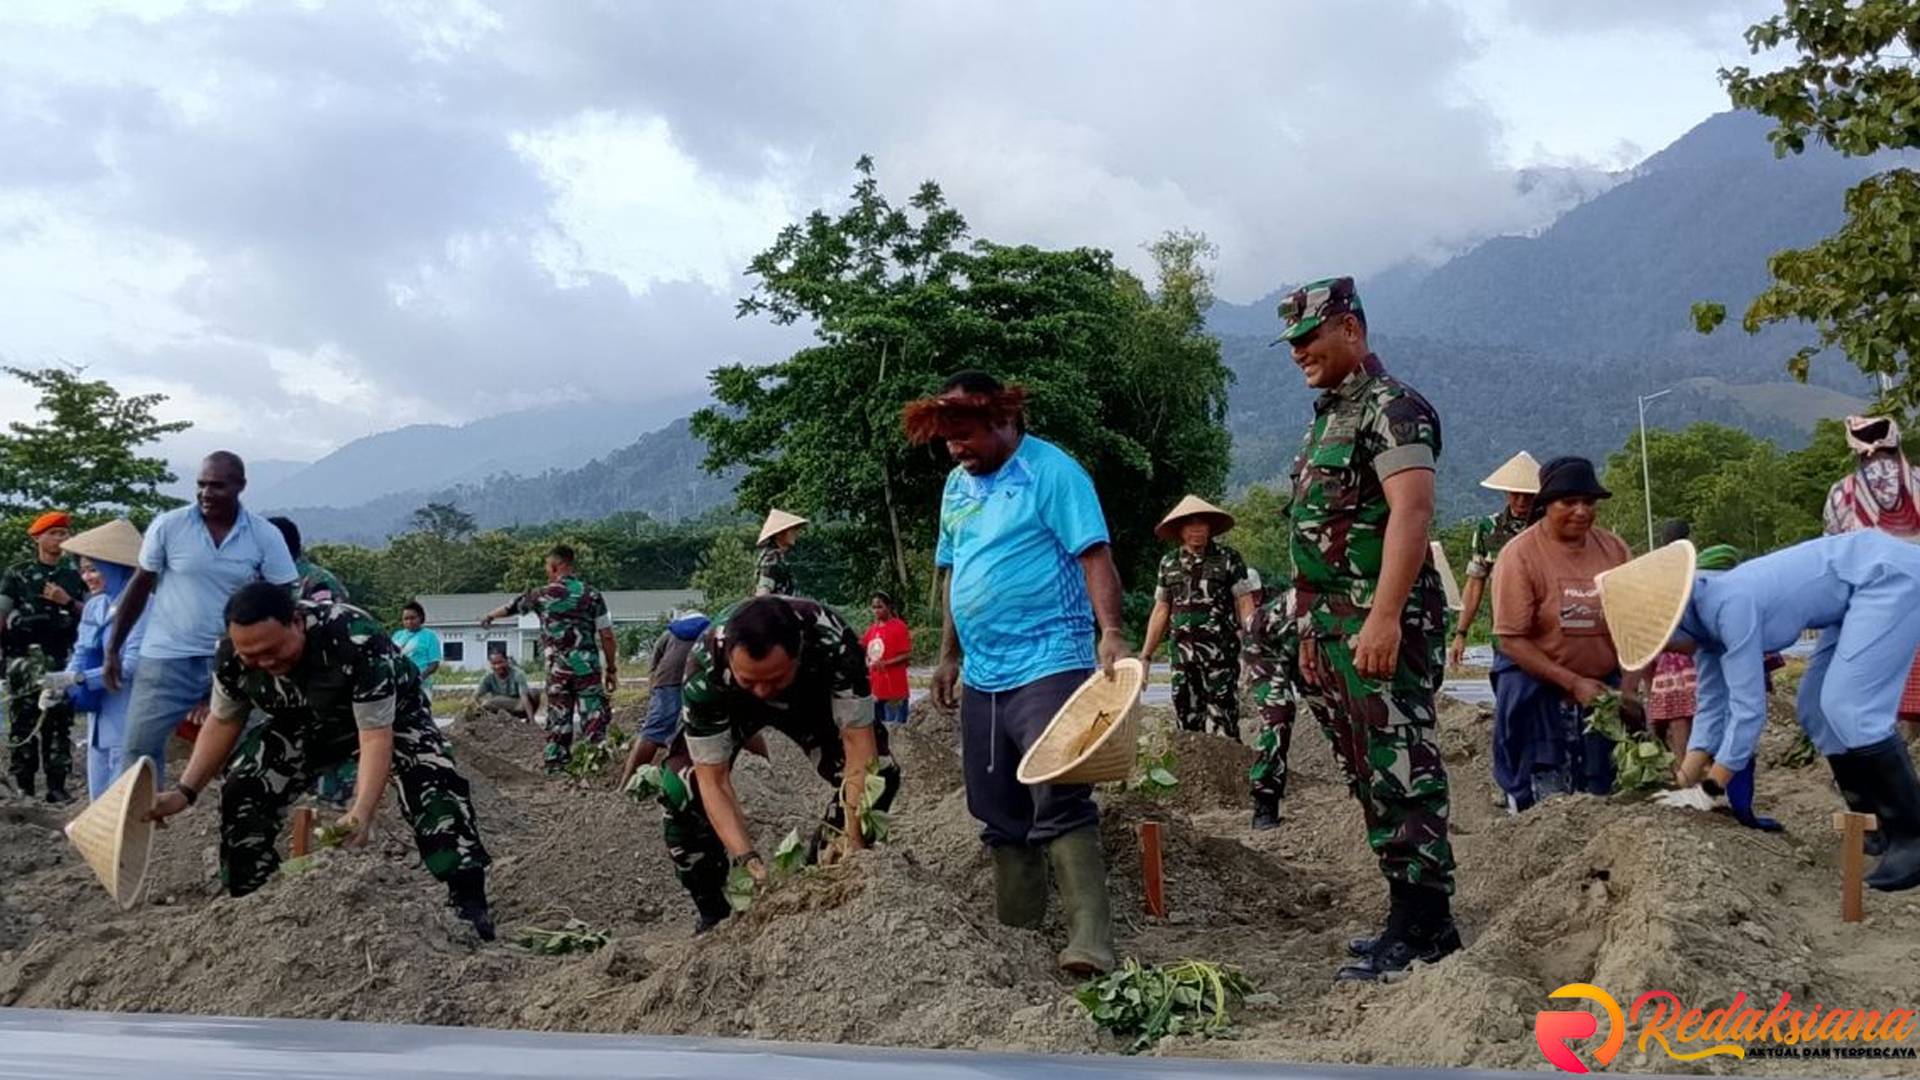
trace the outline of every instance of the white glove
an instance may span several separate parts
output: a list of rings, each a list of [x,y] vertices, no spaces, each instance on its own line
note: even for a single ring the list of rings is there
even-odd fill
[[[81,681],[81,676],[65,670],[44,675],[39,681],[44,692],[61,694]]]
[[[1707,812],[1728,807],[1724,794],[1716,797],[1707,793],[1703,787],[1697,786],[1662,793],[1654,797],[1654,803],[1669,807]]]

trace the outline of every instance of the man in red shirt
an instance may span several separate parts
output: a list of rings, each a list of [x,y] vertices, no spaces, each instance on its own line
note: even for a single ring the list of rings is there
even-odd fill
[[[862,638],[869,669],[869,678],[875,705],[875,722],[894,725],[905,724],[909,715],[909,688],[907,672],[911,648],[910,633],[906,623],[897,615],[897,605],[889,594],[877,591],[870,600],[874,621]]]

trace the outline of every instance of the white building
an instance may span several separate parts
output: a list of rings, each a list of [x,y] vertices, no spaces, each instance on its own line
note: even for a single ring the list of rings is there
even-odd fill
[[[415,597],[426,613],[426,625],[438,634],[443,644],[443,664],[452,669],[485,670],[489,651],[504,651],[530,672],[544,669],[544,660],[539,651],[540,621],[531,614],[496,621],[491,627],[482,630],[479,618],[510,603],[515,594],[501,592],[472,594],[425,594]],[[668,621],[676,613],[698,609],[703,596],[695,590],[622,590],[603,593],[615,627]]]

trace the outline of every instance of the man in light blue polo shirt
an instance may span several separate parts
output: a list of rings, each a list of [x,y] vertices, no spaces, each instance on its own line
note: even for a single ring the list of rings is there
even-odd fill
[[[942,438],[956,464],[943,490],[936,563],[947,571],[944,638],[932,686],[937,703],[952,709],[958,682],[963,765],[969,807],[995,860],[997,915],[1008,925],[1037,928],[1045,912],[1048,862],[1060,888],[1070,941],[1057,960],[1062,969],[1082,976],[1112,968],[1111,917],[1097,811],[1089,785],[1023,785],[1016,776],[1019,762],[1066,699],[1090,676],[1097,660],[1106,671],[1131,652],[1121,627],[1121,591],[1100,503],[1086,471],[1057,446],[1024,432],[1024,391],[976,371],[950,377],[940,394],[909,406],[904,417],[910,439],[920,444]]]
[[[240,496],[246,484],[243,460],[228,451],[217,451],[203,460],[196,484],[196,502],[158,515],[146,530],[137,570],[122,595],[106,656],[103,678],[110,690],[120,684],[120,651],[130,631],[153,601],[128,702],[123,759],[128,765],[147,755],[164,776],[166,741],[182,719],[203,720],[211,690],[214,655],[225,629],[224,610],[229,597],[254,580],[289,585],[299,577],[283,536],[269,521],[241,507]]]

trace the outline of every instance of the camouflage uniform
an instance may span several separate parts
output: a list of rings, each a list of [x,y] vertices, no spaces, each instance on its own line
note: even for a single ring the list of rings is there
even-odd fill
[[[393,777],[398,781],[400,813],[412,829],[426,870],[449,883],[458,872],[482,870],[491,861],[480,839],[467,781],[455,770],[450,751],[435,724],[417,673],[369,614],[347,605],[301,602],[294,611],[305,632],[305,652],[292,672],[278,677],[243,665],[229,640],[222,640],[216,657],[211,712],[223,720],[244,721],[253,708],[266,714],[266,721],[248,726],[228,764],[221,799],[220,874],[229,894],[241,897],[268,882],[280,863],[276,842],[286,806],[322,772],[357,756],[359,730],[391,726],[393,733]]]
[[[792,684],[773,701],[762,701],[736,684],[726,660],[728,620],[734,608],[722,613],[692,647],[683,688],[684,721],[662,766],[663,831],[677,880],[689,891],[705,923],[717,922],[729,913],[724,888],[731,869],[729,857],[702,804],[694,770],[695,761],[731,764],[748,740],[768,727],[784,734],[804,752],[834,794],[808,845],[807,860],[812,863],[831,835],[845,829],[841,792],[845,759],[842,728],[872,727],[876,741],[878,776],[869,775],[867,783],[885,782],[876,808],[885,811],[897,796],[902,773],[890,756],[886,727],[874,724],[866,660],[857,634],[837,611],[813,601],[789,598],[786,602],[804,625],[798,672]]]
[[[1212,729],[1236,741],[1240,739],[1237,688],[1239,677],[1239,629],[1235,599],[1259,588],[1259,578],[1236,550],[1211,540],[1198,555],[1181,547],[1164,555],[1158,569],[1155,600],[1170,605],[1170,635],[1175,652],[1172,681],[1175,710],[1183,729],[1196,732]]]
[[[336,603],[350,603],[349,592],[334,574],[310,560],[304,554],[294,560],[298,577],[294,586],[296,599]]]
[[[1470,578],[1489,579],[1498,556],[1506,545],[1529,526],[1527,518],[1515,516],[1504,510],[1484,517],[1475,522],[1470,539],[1467,573]]]
[[[575,576],[569,576],[528,591],[512,603],[511,612],[538,614],[542,629],[542,643],[547,663],[545,696],[548,740],[544,753],[548,768],[558,770],[570,760],[575,733],[572,718],[577,709],[580,719],[579,734],[595,745],[603,742],[611,716],[604,686],[598,632],[612,628],[611,618],[601,593]]]
[[[770,540],[757,548],[755,591],[767,590],[770,594],[788,596],[795,595],[793,575],[785,560],[785,554],[774,540]]]
[[[73,560],[64,557],[49,565],[35,558],[17,564],[0,577],[0,593],[8,602],[8,610],[0,618],[6,625],[0,636],[0,654],[5,657],[8,769],[24,791],[31,788],[36,772],[44,772],[49,789],[62,788],[71,771],[73,710],[66,700],[43,712],[39,706],[41,676],[64,669],[77,637],[80,610],[88,592]],[[41,595],[49,583],[64,589],[73,601],[67,608],[53,604]]]
[[[1300,681],[1297,674],[1298,634],[1291,617],[1292,594],[1283,592],[1256,609],[1246,637],[1244,661],[1252,695],[1261,715],[1262,727],[1254,745],[1259,754],[1249,771],[1250,791],[1255,803],[1276,803],[1284,799],[1290,743],[1297,710]]]
[[[1384,557],[1384,536],[1389,514],[1382,478],[1407,468],[1432,468],[1441,448],[1438,415],[1420,395],[1388,374],[1371,354],[1341,386],[1321,394],[1292,472],[1291,543],[1298,631],[1313,636],[1331,687],[1302,686],[1302,700],[1313,710],[1330,739],[1366,821],[1369,842],[1387,879],[1452,892],[1454,861],[1448,837],[1448,781],[1434,733],[1436,697],[1444,671],[1445,600],[1439,576],[1429,561],[1422,565],[1402,613],[1398,667],[1385,685],[1359,676],[1354,659],[1355,642],[1372,605]]]

